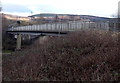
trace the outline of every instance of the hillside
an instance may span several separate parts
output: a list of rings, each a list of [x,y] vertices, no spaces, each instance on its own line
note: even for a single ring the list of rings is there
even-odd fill
[[[75,32],[66,36],[54,37],[48,37],[47,40],[42,43],[39,44],[39,40],[37,40],[34,44],[30,46],[26,49],[22,51],[18,51],[14,53],[10,56],[3,56],[3,80],[6,81],[20,81],[18,80],[25,81],[75,81],[117,81],[120,77],[120,73],[119,75],[120,69],[120,65],[119,67],[120,61],[120,56],[118,46],[118,37],[120,37],[120,34],[116,33],[97,30],[95,30],[89,31],[83,31]]]
[[[67,16],[71,16],[76,17],[77,16],[78,17],[79,15],[79,18],[84,19],[89,19],[91,21],[96,21],[94,22],[103,21],[108,21],[112,18],[105,17],[101,17],[89,15],[81,15],[67,14],[61,14],[47,13],[43,13],[39,14],[36,14],[28,17],[56,17],[56,14],[58,16],[62,16],[66,17]]]
[[[100,21],[108,21],[112,18],[102,17],[95,16],[87,15],[80,15],[80,17],[86,19],[91,19],[89,20],[97,22]]]

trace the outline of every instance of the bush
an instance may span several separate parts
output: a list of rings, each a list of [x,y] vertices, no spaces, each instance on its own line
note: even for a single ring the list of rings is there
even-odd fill
[[[69,34],[65,36],[55,37],[48,37],[47,41],[43,42],[45,43],[40,45],[38,40],[32,45],[26,49],[21,52],[18,51],[8,58],[4,59],[4,55],[3,58],[3,80],[12,81],[16,81],[20,80],[25,81],[61,81],[59,80],[66,81],[117,81],[120,76],[119,71],[120,73],[120,66],[119,68],[120,63],[120,59],[118,45],[118,40],[119,34],[117,33],[110,32],[106,31],[94,30],[90,30],[86,31],[80,31]]]

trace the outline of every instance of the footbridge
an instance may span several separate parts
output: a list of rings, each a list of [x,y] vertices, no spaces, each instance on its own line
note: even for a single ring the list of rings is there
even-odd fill
[[[7,31],[9,34],[13,34],[17,36],[17,45],[16,49],[21,49],[21,38],[25,35],[29,36],[27,37],[30,38],[30,35],[37,35],[35,36],[44,35],[64,35],[68,33],[73,31],[77,31],[85,29],[90,29],[90,28],[94,29],[98,29],[109,30],[109,23],[107,22],[99,22],[83,21],[69,21],[67,22],[66,22],[62,23],[64,22],[50,23],[36,25],[24,26],[12,27],[7,30]]]

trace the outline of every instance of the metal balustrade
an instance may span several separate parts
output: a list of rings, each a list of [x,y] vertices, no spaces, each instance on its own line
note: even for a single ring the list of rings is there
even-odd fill
[[[74,31],[84,29],[90,29],[88,28],[94,29],[98,29],[109,30],[111,28],[115,28],[117,27],[116,23],[114,23],[113,22],[112,27],[109,26],[109,22],[95,22],[85,21],[87,22],[79,21],[69,21],[71,22],[61,23],[52,23],[37,25],[25,26],[13,27],[8,29],[8,31],[29,31],[27,32],[32,31],[56,31],[60,32],[65,31]]]

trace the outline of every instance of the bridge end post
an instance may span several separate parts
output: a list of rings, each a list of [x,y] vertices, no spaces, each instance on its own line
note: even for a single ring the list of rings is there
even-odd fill
[[[16,48],[16,50],[20,50],[21,48],[21,39],[22,35],[20,34],[17,35],[17,40],[16,45],[17,43]]]

